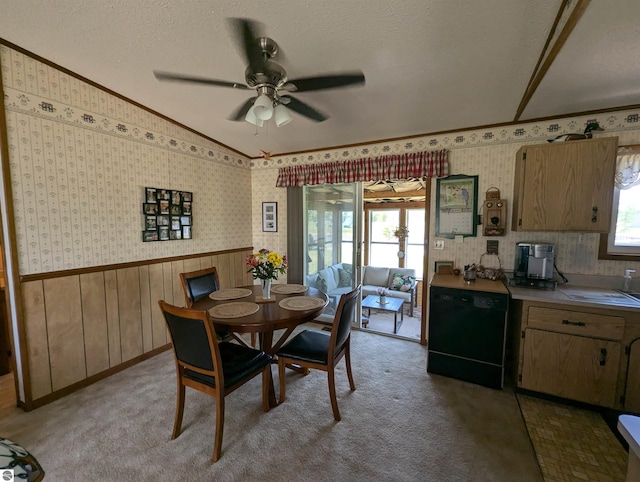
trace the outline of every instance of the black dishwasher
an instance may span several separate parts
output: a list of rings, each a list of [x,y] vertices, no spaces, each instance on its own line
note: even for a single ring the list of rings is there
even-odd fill
[[[460,379],[497,389],[503,388],[504,382],[506,330],[507,330],[508,294],[430,286],[430,302],[427,371]]]

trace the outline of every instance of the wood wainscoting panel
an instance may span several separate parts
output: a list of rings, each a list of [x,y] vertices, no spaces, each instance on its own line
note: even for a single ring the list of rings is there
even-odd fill
[[[244,261],[245,257],[243,252],[237,252],[232,254],[234,263],[234,267],[232,271],[235,277],[233,287],[237,287],[242,286],[246,284],[246,277],[244,272],[248,270],[245,267]]]
[[[105,283],[105,302],[107,318],[108,334],[109,352],[110,366],[113,367],[122,363],[122,355],[121,342],[120,325],[118,304],[117,277],[115,270],[104,271]]]
[[[182,272],[186,273],[203,269],[201,260],[206,258],[190,258],[183,261]],[[180,283],[179,275],[178,273],[178,280]],[[182,287],[181,292],[182,294]]]
[[[184,295],[180,295],[180,299],[175,300],[173,287],[174,283],[173,275],[172,262],[162,262],[163,274],[163,293],[162,297],[167,303],[175,305],[179,304],[181,300],[184,302]]]
[[[198,269],[204,269],[209,268],[214,266],[216,265],[212,262],[215,255],[213,256],[206,256],[199,258],[200,262],[200,268]]]
[[[222,288],[226,289],[235,287],[234,283],[234,279],[231,274],[231,269],[230,254],[222,254],[217,256],[217,264],[216,264],[218,276],[220,281],[221,287]]]
[[[78,275],[52,279],[43,280],[47,331],[48,337],[52,387],[54,391],[61,389],[81,380],[87,378],[86,362],[83,331],[82,310],[80,287],[80,279]]]
[[[107,317],[105,301],[104,273],[99,272],[95,273],[80,274],[80,282],[84,336],[87,375],[91,376],[106,370],[110,367],[109,358],[109,346]]]
[[[223,288],[252,284],[252,279],[244,263],[245,256],[251,253],[251,249],[240,249],[178,259],[170,258],[164,261],[127,264],[109,269],[84,269],[77,272],[43,273],[41,278],[21,279],[20,313],[23,321],[26,351],[23,366],[25,385],[25,406],[33,408],[54,400],[144,358],[148,354],[163,351],[171,341],[166,324],[158,305],[159,299],[178,306],[186,305],[179,276],[181,272],[202,269],[213,266],[217,268]]]
[[[25,323],[25,330],[30,386],[32,400],[52,393],[50,365],[45,310],[43,280],[24,282],[21,287],[23,308]]]
[[[173,294],[174,305],[181,307],[185,307],[186,301],[184,296],[184,292],[180,278],[180,273],[188,271],[185,268],[183,260],[179,260],[171,263],[171,269],[172,273],[171,277],[172,281],[170,288]]]
[[[164,271],[162,263],[149,265],[149,281],[150,303],[150,307],[152,327],[152,335],[153,349],[158,348],[166,344],[168,340],[166,329],[166,324],[158,304],[159,300],[165,300],[164,293]]]
[[[151,308],[150,287],[149,266],[139,266],[139,273],[140,305],[141,315],[143,348],[143,350],[146,353],[153,350],[153,338],[152,321]]]
[[[125,362],[143,354],[143,343],[140,300],[140,283],[138,267],[131,267],[117,270],[119,313],[122,356],[122,361]]]

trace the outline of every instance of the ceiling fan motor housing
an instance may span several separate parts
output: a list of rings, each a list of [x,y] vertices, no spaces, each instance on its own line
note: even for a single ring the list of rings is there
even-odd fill
[[[245,79],[248,86],[255,88],[264,85],[270,85],[277,89],[283,86],[287,81],[287,74],[284,68],[271,59],[276,58],[278,51],[278,46],[276,42],[269,38],[263,37],[259,37],[257,42],[261,49],[265,59],[262,71],[254,71],[250,64],[245,71]]]

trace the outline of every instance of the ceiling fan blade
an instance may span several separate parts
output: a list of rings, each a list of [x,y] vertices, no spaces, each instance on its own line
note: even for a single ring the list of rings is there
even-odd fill
[[[259,39],[258,29],[259,23],[246,18],[230,18],[229,20],[236,36],[240,41],[242,49],[250,68],[254,72],[263,72],[265,68],[265,59],[259,44],[258,37]]]
[[[228,120],[237,121],[243,121],[246,115],[249,110],[253,105],[255,101],[255,97],[251,97],[235,110],[231,115],[227,117]]]
[[[226,87],[236,88],[246,90],[250,88],[244,84],[201,77],[170,73],[168,72],[154,71],[155,76],[158,80],[181,81]]]
[[[279,99],[281,99],[282,103],[292,110],[317,122],[321,122],[329,118],[324,114],[313,108],[307,104],[291,96],[283,96]]]
[[[357,72],[346,72],[342,74],[310,77],[298,79],[290,79],[282,89],[291,91],[300,92],[346,87],[352,85],[365,85],[365,75],[360,71]]]

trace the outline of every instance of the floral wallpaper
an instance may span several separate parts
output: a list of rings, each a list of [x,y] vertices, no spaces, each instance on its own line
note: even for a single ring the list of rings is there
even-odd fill
[[[640,111],[633,110],[469,130],[446,134],[430,135],[260,159],[249,159],[107,92],[4,46],[0,46],[10,164],[20,275],[166,257],[253,245],[257,249],[264,247],[286,254],[286,189],[275,188],[278,167],[423,150],[448,149],[451,174],[479,175],[479,202],[490,187],[496,187],[507,201],[510,220],[515,154],[522,145],[544,142],[560,134],[582,132],[587,124],[596,120],[605,130],[596,136],[619,136],[619,145],[640,143]],[[597,260],[598,235],[573,233],[514,233],[510,231],[500,238],[500,263],[510,270],[517,240],[543,240],[558,244],[557,267],[568,273],[618,276],[627,268],[640,270],[640,263]],[[141,210],[145,185],[194,192],[194,239],[180,242],[142,243],[140,233],[144,226]],[[446,239],[444,251],[430,250],[430,261],[452,260],[458,265],[480,261],[487,241],[480,235],[458,243]],[[262,202],[278,202],[278,232],[262,232]],[[485,257],[484,263],[493,266],[499,260]],[[433,181],[432,214],[435,204],[435,181]],[[435,242],[432,218],[430,245]],[[237,180],[233,185],[224,182],[228,177]]]
[[[0,46],[11,181],[20,275],[183,255],[248,246],[252,243],[252,225],[245,220],[252,218],[250,161],[209,140],[94,86],[5,46]],[[144,225],[142,207],[145,186],[159,186],[193,193],[193,240],[143,243],[141,235]],[[233,184],[224,181],[229,178],[236,180]]]
[[[284,156],[252,160],[253,176],[254,203],[254,243],[259,225],[255,212],[263,195],[265,200],[273,200],[281,189],[274,187],[278,168],[284,166],[425,150],[449,149],[450,174],[479,175],[478,201],[480,207],[489,188],[496,187],[507,202],[508,227],[506,237],[484,237],[479,228],[477,238],[467,237],[460,243],[447,239],[444,250],[429,250],[429,277],[433,272],[434,261],[454,261],[456,266],[482,261],[486,266],[513,269],[516,243],[520,241],[545,241],[557,244],[557,265],[560,270],[567,273],[621,277],[625,269],[635,269],[640,273],[640,262],[597,260],[599,234],[563,233],[532,233],[512,232],[510,228],[514,181],[515,156],[520,146],[545,142],[562,134],[583,132],[587,124],[596,121],[605,131],[595,133],[594,137],[619,136],[619,145],[640,144],[640,111],[634,110],[519,124],[471,130],[447,134],[428,135],[398,140]],[[435,243],[435,180],[432,180],[430,247]],[[499,240],[499,256],[484,255],[487,239]],[[287,208],[279,204],[280,211]],[[282,238],[281,244],[286,242],[286,238]]]

